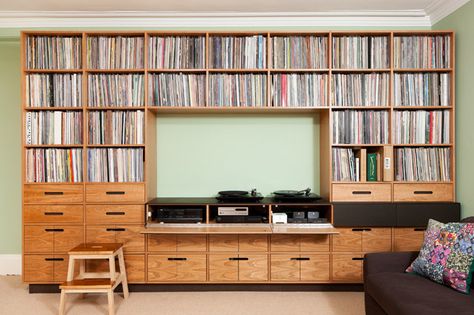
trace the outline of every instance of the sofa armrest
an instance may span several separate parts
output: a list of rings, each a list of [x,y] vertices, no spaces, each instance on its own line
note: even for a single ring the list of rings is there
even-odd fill
[[[369,253],[365,255],[364,262],[364,279],[371,274],[385,272],[404,272],[407,267],[415,260],[419,252],[382,252],[380,253]]]

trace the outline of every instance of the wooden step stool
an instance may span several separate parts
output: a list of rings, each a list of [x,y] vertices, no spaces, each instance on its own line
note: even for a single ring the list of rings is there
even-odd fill
[[[128,298],[129,293],[124,260],[123,247],[122,243],[86,243],[79,245],[68,252],[69,256],[69,260],[67,277],[67,281],[60,285],[61,293],[59,311],[60,315],[64,314],[66,294],[71,293],[107,293],[108,297],[108,303],[109,315],[114,315],[114,300],[113,291],[121,282],[123,290],[124,298]],[[108,259],[109,265],[109,272],[85,272],[85,266],[86,260],[92,259]],[[80,273],[76,279],[74,279],[75,262],[77,259],[79,262]],[[119,265],[119,273],[115,269],[115,257],[118,257]]]

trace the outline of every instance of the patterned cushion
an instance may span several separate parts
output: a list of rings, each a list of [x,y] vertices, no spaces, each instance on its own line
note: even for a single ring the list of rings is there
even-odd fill
[[[430,279],[438,283],[446,285],[454,289],[464,293],[469,293],[471,280],[474,269],[474,223],[450,223],[444,224],[430,219],[425,233],[424,242],[420,251],[419,255],[411,265],[407,268],[406,272],[414,272]]]

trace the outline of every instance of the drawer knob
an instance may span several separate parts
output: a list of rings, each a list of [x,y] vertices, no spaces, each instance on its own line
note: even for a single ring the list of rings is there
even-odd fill
[[[355,261],[362,261],[365,259],[361,257],[353,257],[352,260]]]
[[[44,212],[44,215],[47,216],[61,216],[65,214],[62,212]]]
[[[365,230],[362,228],[353,228],[352,231],[357,232],[361,232]]]
[[[303,261],[308,261],[311,259],[308,257],[293,257],[295,258],[291,258],[290,260]]]
[[[167,259],[170,261],[186,261],[187,259],[188,258],[180,257],[178,258],[170,257]]]
[[[232,257],[228,259],[231,261],[248,261],[249,259],[250,258],[242,257]]]
[[[423,228],[414,228],[414,231],[424,231],[427,229]]]
[[[46,258],[43,260],[48,261],[64,261],[64,258]]]
[[[44,192],[44,195],[64,195],[64,192],[58,191],[48,191]]]
[[[125,191],[107,191],[106,194],[109,195],[125,195]]]
[[[423,195],[428,195],[433,194],[433,191],[414,191],[414,194]]]
[[[58,228],[46,228],[45,231],[48,232],[64,232],[64,229]]]
[[[105,213],[107,214],[105,215],[125,215],[125,212],[119,212],[121,211],[113,212],[115,211],[110,211]]]
[[[370,191],[352,191],[352,194],[355,195],[369,195],[373,193]]]
[[[113,232],[117,232],[126,231],[126,229],[124,228],[106,228],[106,231]]]

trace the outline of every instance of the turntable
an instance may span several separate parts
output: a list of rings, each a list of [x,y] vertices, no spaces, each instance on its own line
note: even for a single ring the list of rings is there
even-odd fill
[[[274,201],[281,202],[312,202],[321,199],[321,197],[315,193],[311,193],[311,188],[306,188],[308,189],[298,191],[296,190],[280,190],[273,192],[273,196],[272,197]]]
[[[224,191],[219,191],[217,197],[216,195],[216,199],[222,202],[232,203],[235,202],[257,202],[263,199],[263,195],[262,194],[257,192],[256,189],[254,189],[250,191],[232,190]]]

